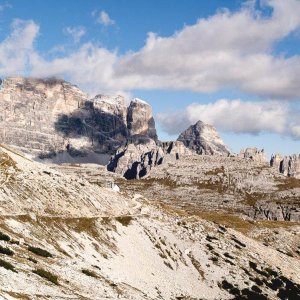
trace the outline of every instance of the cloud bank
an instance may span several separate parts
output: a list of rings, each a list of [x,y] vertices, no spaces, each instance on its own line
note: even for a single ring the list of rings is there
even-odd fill
[[[129,92],[134,89],[149,89],[182,90],[203,93],[215,92],[226,89],[230,89],[271,100],[262,102],[254,102],[224,99],[210,104],[196,104],[189,106],[179,116],[175,113],[167,118],[162,113],[158,117],[164,129],[170,134],[178,132],[199,119],[212,124],[224,131],[245,132],[254,134],[264,131],[287,134],[300,139],[300,123],[288,103],[277,99],[292,100],[300,100],[300,54],[289,56],[276,52],[276,45],[300,29],[300,0],[261,0],[261,9],[255,9],[257,1],[247,1],[239,10],[234,12],[224,9],[209,17],[199,19],[196,24],[187,26],[167,38],[150,32],[144,46],[138,51],[119,54],[117,50],[111,51],[92,42],[81,44],[80,40],[86,30],[81,26],[65,28],[65,32],[71,35],[74,41],[74,49],[55,58],[48,58],[36,49],[40,28],[34,21],[14,20],[11,25],[11,30],[8,36],[0,42],[0,73],[4,76],[25,75],[41,77],[55,76],[62,77],[78,85],[83,89],[93,94],[100,92],[107,93]],[[113,25],[114,22],[104,10],[93,16],[104,26]],[[271,13],[267,15],[262,13],[262,8],[271,8]],[[63,45],[53,45],[53,49],[63,49]]]
[[[296,139],[300,139],[300,127],[299,112],[296,113],[286,102],[271,101],[261,102],[242,101],[239,99],[233,100],[221,99],[213,103],[205,104],[199,104],[195,103],[188,106],[183,110],[174,112],[160,113],[157,115],[157,119],[164,131],[171,135],[178,134],[184,130],[189,126],[200,120],[213,125],[221,131],[227,132],[257,134],[264,132],[274,133],[291,136]]]
[[[299,98],[300,88],[299,82],[300,72],[300,55],[289,56],[275,55],[273,49],[277,43],[300,28],[300,1],[294,0],[265,0],[260,3],[271,8],[272,12],[270,16],[264,16],[259,10],[255,10],[252,5],[245,5],[237,12],[223,10],[208,18],[198,20],[196,24],[186,27],[169,37],[161,37],[153,33],[149,33],[144,47],[138,51],[120,55],[115,51],[111,51],[92,43],[78,45],[73,52],[57,59],[48,60],[35,49],[34,45],[38,37],[39,27],[34,21],[14,21],[10,35],[0,44],[1,54],[1,70],[3,75],[14,75],[24,73],[28,73],[33,76],[63,76],[69,80],[92,92],[104,90],[113,91],[118,90],[151,89],[186,90],[197,92],[213,92],[221,89],[232,88],[244,92],[270,98]],[[84,32],[70,27],[68,31],[73,36],[74,41],[79,41]],[[98,17],[101,22],[108,25],[113,22],[103,10]],[[13,61],[9,58],[19,52],[21,46],[21,55],[17,55],[17,61]],[[77,76],[80,72],[85,76]]]

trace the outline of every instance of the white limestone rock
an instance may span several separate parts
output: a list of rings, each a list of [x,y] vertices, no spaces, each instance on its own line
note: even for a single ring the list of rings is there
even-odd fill
[[[238,156],[239,157],[247,159],[249,159],[260,162],[264,163],[267,162],[267,158],[265,153],[264,150],[265,149],[258,149],[254,147],[255,148],[251,148],[241,149],[241,150]]]

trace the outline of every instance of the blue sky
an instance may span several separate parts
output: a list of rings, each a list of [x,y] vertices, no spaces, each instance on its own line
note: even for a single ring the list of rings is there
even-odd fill
[[[138,97],[146,100],[152,105],[156,118],[160,139],[174,139],[183,129],[200,119],[215,126],[227,144],[236,152],[242,147],[255,146],[265,149],[269,155],[274,152],[299,153],[300,125],[299,111],[300,87],[300,0],[275,0],[251,1],[233,0],[220,1],[129,0],[59,0],[44,1],[40,0],[0,1],[0,77],[19,75],[44,77],[57,76],[70,81],[91,94],[102,93],[111,94],[120,93],[128,97]]]

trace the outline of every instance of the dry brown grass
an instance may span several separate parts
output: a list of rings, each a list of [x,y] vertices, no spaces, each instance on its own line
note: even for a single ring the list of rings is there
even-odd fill
[[[204,173],[206,175],[215,175],[215,176],[221,173],[222,174],[226,173],[225,172],[225,170],[224,166],[219,167],[221,168],[215,168],[214,170],[210,170]]]
[[[160,204],[160,206],[163,210],[172,214],[177,214],[178,216],[186,218],[192,216],[199,217],[202,219],[213,222],[217,224],[229,227],[234,229],[244,234],[247,234],[253,230],[259,228],[267,228],[271,229],[278,228],[288,228],[296,226],[300,226],[300,222],[280,221],[276,221],[260,220],[262,221],[245,220],[236,215],[231,212],[218,212],[204,211],[193,209],[188,210],[186,209],[180,209],[164,203]]]
[[[297,179],[292,177],[288,177],[283,179],[277,179],[278,183],[277,185],[278,191],[282,191],[289,190],[296,188],[300,188],[300,179]]]
[[[124,226],[126,226],[130,225],[131,221],[133,220],[132,216],[118,216],[120,217],[116,217],[115,219]]]

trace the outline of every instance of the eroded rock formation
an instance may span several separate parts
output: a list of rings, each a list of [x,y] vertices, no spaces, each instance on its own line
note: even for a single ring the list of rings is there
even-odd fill
[[[300,155],[296,155],[296,154],[289,156],[283,156],[279,154],[274,154],[276,155],[272,155],[270,163],[271,166],[276,168],[278,171],[286,176],[293,177],[300,179]]]
[[[194,151],[198,154],[211,155],[224,155],[229,156],[230,152],[228,148],[219,136],[216,130],[213,126],[206,124],[202,121],[198,121],[197,123],[191,126],[186,130],[180,134],[177,140],[183,142],[184,145]]]
[[[129,132],[131,136],[146,136],[156,141],[157,141],[157,136],[155,127],[155,123],[154,119],[152,115],[152,109],[150,105],[144,101],[136,98],[131,101],[131,102],[128,108],[127,120],[127,124]]]
[[[264,149],[251,148],[247,148],[245,149],[241,149],[241,150],[238,156],[242,158],[249,159],[260,162],[267,162],[267,158],[265,153],[264,150]]]
[[[177,159],[177,160],[184,156],[192,155],[194,152],[185,147],[183,143],[178,141],[174,142],[160,142],[157,144],[153,139],[144,139],[143,141],[139,140],[135,140],[120,148],[117,152],[111,159],[107,167],[108,170],[122,175],[127,179],[138,179],[148,174],[152,168],[163,163],[168,157]]]

